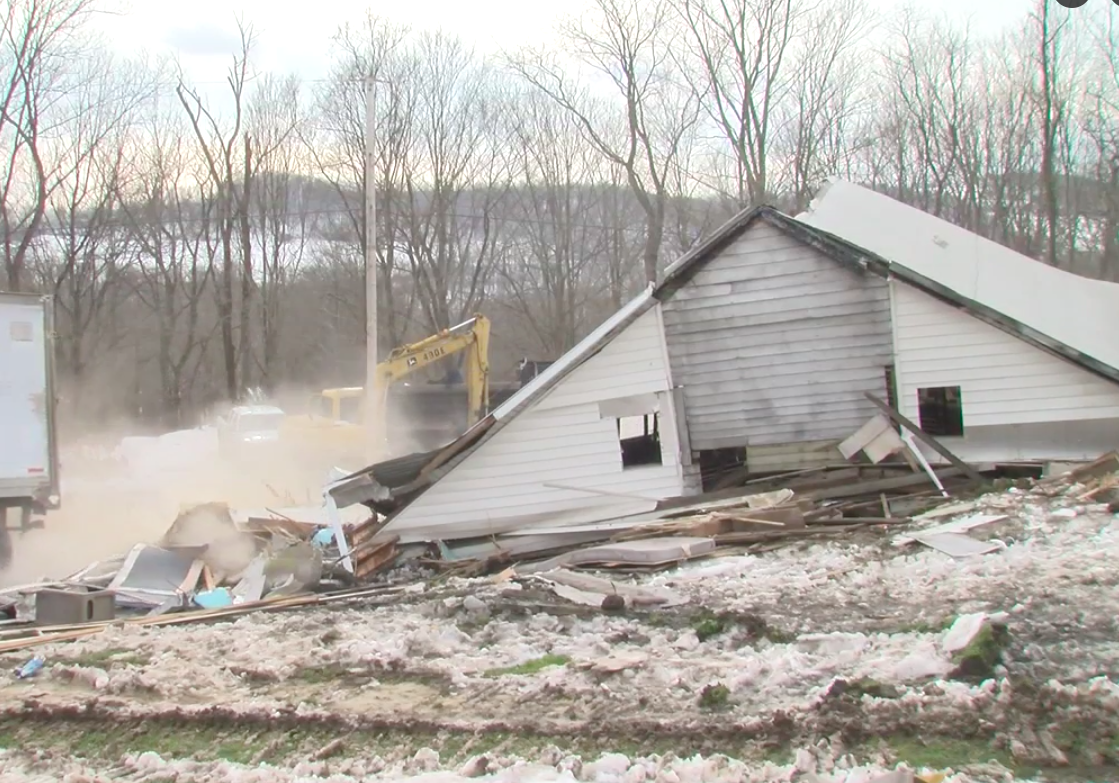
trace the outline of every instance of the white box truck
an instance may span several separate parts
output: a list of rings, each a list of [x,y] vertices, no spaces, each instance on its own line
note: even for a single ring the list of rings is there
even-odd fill
[[[8,534],[9,511],[18,510],[21,530],[31,527],[33,515],[59,508],[60,501],[54,359],[53,300],[48,295],[0,292],[0,519],[3,529],[0,533],[0,569],[11,555]]]

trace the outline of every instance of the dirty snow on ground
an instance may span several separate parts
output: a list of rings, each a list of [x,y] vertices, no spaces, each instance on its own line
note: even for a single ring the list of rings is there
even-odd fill
[[[722,756],[679,758],[673,755],[632,758],[620,753],[606,753],[588,762],[552,747],[544,751],[539,762],[500,756],[474,756],[454,770],[442,769],[439,753],[426,747],[401,762],[384,759],[300,762],[289,769],[262,764],[252,768],[238,764],[165,759],[155,753],[127,754],[112,768],[95,768],[79,760],[0,751],[0,783],[99,783],[110,780],[153,781],[173,780],[177,783],[353,783],[357,781],[405,783],[577,783],[740,783],[744,781],[788,781],[795,778],[823,783],[873,783],[891,770],[881,763],[857,764],[850,756],[833,754],[826,744],[798,750],[794,763],[782,765],[770,763],[750,764]],[[979,764],[966,771],[949,771],[942,783],[970,783],[977,780],[1009,780],[1012,776],[997,763]]]
[[[751,555],[713,559],[634,579],[636,584],[668,586],[691,597],[689,607],[760,618],[770,630],[758,634],[736,625],[701,642],[692,624],[674,624],[654,615],[508,611],[529,588],[481,579],[413,589],[397,604],[248,615],[229,623],[158,628],[116,627],[78,642],[43,646],[48,665],[40,679],[0,686],[0,703],[30,697],[56,702],[81,701],[93,692],[124,699],[124,712],[220,704],[254,712],[298,705],[299,710],[465,722],[495,720],[538,728],[574,721],[625,719],[672,725],[709,719],[697,701],[705,686],[719,682],[730,691],[718,721],[743,725],[783,712],[813,715],[836,679],[873,681],[897,689],[891,699],[863,698],[882,720],[917,714],[947,727],[961,715],[1013,723],[1011,683],[1002,675],[979,685],[944,680],[954,665],[944,646],[947,624],[965,612],[1004,613],[1012,641],[1006,665],[1039,685],[1053,704],[1119,719],[1116,568],[1119,526],[1107,509],[1015,491],[988,497],[978,508],[1006,513],[1009,519],[986,532],[1004,544],[998,552],[958,560],[922,546],[896,547],[888,536],[874,541],[834,540]],[[552,766],[544,777],[522,766],[503,771],[493,780],[665,780],[786,779],[791,767],[766,771],[711,759],[696,762],[633,760],[645,773],[619,768],[590,774]],[[175,780],[303,780],[298,770],[238,774],[183,766]],[[501,671],[548,656],[562,656],[568,663],[523,673]],[[128,765],[186,764],[145,756],[130,759]],[[376,779],[401,779],[402,770],[367,770]],[[593,668],[611,660],[622,661],[609,676]],[[0,770],[32,763],[23,757],[7,758]],[[730,765],[718,774],[701,771],[711,764]],[[835,780],[865,780],[847,772]]]
[[[676,711],[710,680],[724,681],[745,710],[769,710],[805,701],[833,677],[907,684],[947,674],[952,664],[942,650],[943,628],[955,615],[980,611],[1009,613],[1013,635],[1022,642],[1016,662],[1033,664],[1044,674],[1078,682],[1114,671],[1119,660],[1119,640],[1112,631],[1119,611],[1115,558],[1119,550],[1119,527],[1112,516],[1092,508],[1071,518],[1054,515],[1048,505],[1031,497],[1014,513],[1018,520],[1002,552],[957,560],[927,548],[893,549],[887,539],[879,548],[841,542],[707,561],[641,579],[639,583],[668,585],[691,596],[693,605],[757,615],[790,637],[787,641],[747,640],[733,630],[701,642],[692,628],[659,627],[640,616],[569,616],[540,612],[525,618],[507,618],[496,610],[517,600],[518,585],[495,585],[483,579],[456,584],[481,602],[431,592],[433,597],[372,610],[363,607],[245,616],[230,623],[153,628],[117,627],[82,641],[43,648],[48,661],[89,659],[107,651],[122,651],[123,664],[95,674],[58,663],[47,674],[54,680],[85,676],[110,694],[138,691],[175,700],[249,696],[262,683],[304,678],[306,671],[323,668],[413,670],[446,678],[457,689],[481,687],[523,697],[557,690],[594,699],[603,692],[598,679],[578,671],[579,664],[625,653],[645,661],[622,674],[623,691],[648,697],[650,705]],[[522,664],[547,654],[568,656],[574,665],[544,669],[532,677],[487,678],[490,670]]]

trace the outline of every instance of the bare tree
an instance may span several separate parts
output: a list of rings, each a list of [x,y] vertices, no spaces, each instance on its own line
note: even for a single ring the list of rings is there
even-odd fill
[[[1035,97],[1042,130],[1041,151],[1041,185],[1044,202],[1044,218],[1046,226],[1046,261],[1055,267],[1058,263],[1059,205],[1057,176],[1058,134],[1068,115],[1068,105],[1061,93],[1060,76],[1063,52],[1063,34],[1068,21],[1067,15],[1062,19],[1054,19],[1048,0],[1038,0],[1036,9],[1030,16],[1036,27],[1037,65],[1040,82]]]
[[[646,280],[656,280],[669,196],[668,179],[671,169],[676,166],[682,140],[697,124],[700,103],[697,96],[679,84],[671,55],[671,9],[666,0],[595,0],[592,13],[562,27],[563,38],[571,53],[597,76],[607,78],[614,94],[614,101],[595,100],[588,88],[579,86],[552,58],[540,52],[511,58],[512,68],[577,119],[589,143],[625,174],[628,184],[645,215],[646,235],[643,262]],[[621,119],[617,134],[604,113],[615,107]]]
[[[867,34],[874,29],[876,19],[866,6],[853,0],[831,0],[805,10],[789,60],[788,71],[793,77],[785,100],[768,109],[777,119],[771,149],[778,152],[779,177],[775,183],[791,202],[794,212],[804,209],[813,191],[823,178],[844,171],[849,156],[859,145],[859,115],[865,112],[863,97],[869,58],[865,47]],[[773,183],[771,166],[766,165],[767,179]]]
[[[247,86],[250,79],[250,57],[255,38],[251,27],[239,21],[240,50],[234,57],[227,79],[230,90],[233,116],[226,128],[216,114],[212,113],[197,91],[187,87],[182,74],[175,92],[190,121],[200,152],[206,163],[206,172],[217,191],[218,200],[216,221],[221,241],[222,271],[218,288],[218,300],[227,398],[232,401],[238,399],[243,387],[250,385],[251,347],[251,303],[255,285],[249,216],[253,168],[251,139],[242,134]],[[235,342],[234,316],[235,312],[234,280],[240,276],[240,304],[239,339]],[[239,263],[239,271],[235,262],[239,252]]]
[[[222,212],[220,186],[210,181],[208,165],[196,159],[192,131],[178,113],[160,109],[152,115],[137,147],[137,169],[120,196],[120,207],[127,226],[136,295],[155,319],[162,411],[170,424],[181,425],[188,394],[211,333],[206,322],[204,300],[215,279],[215,259],[220,252],[218,216]]]
[[[281,305],[283,289],[299,271],[312,223],[309,205],[301,198],[305,185],[299,174],[298,127],[300,123],[300,104],[299,83],[293,76],[282,80],[267,75],[260,83],[248,105],[248,123],[254,151],[253,159],[257,168],[252,196],[252,220],[256,249],[261,261],[259,270],[260,352],[256,365],[265,389],[272,388],[276,379],[282,314]]]
[[[66,99],[72,106],[67,123],[61,127],[54,151],[57,180],[43,224],[46,236],[37,244],[43,253],[42,286],[54,295],[59,314],[62,371],[72,379],[72,392],[68,397],[77,404],[88,387],[85,382],[88,358],[115,346],[122,336],[101,318],[122,296],[119,272],[125,244],[118,217],[122,180],[127,177],[127,137],[141,107],[154,96],[157,72],[104,55],[86,60],[86,68]]]
[[[502,288],[513,301],[512,309],[526,322],[546,356],[559,356],[581,338],[581,325],[587,320],[585,303],[590,293],[590,267],[604,256],[608,228],[602,224],[603,205],[592,185],[602,167],[603,159],[584,143],[578,121],[548,98],[535,91],[522,95],[511,118],[519,178],[523,184],[517,191],[510,216],[516,223],[509,253],[501,267]]]
[[[0,235],[8,288],[21,290],[28,253],[44,221],[51,195],[58,183],[58,176],[47,149],[60,124],[64,123],[74,106],[65,99],[75,82],[72,78],[82,24],[93,11],[94,0],[4,0],[0,7],[0,142],[4,151],[0,168]]]
[[[353,244],[348,263],[361,265],[361,250],[365,245],[365,79],[371,77],[375,83],[374,154],[377,169],[378,305],[379,334],[383,345],[391,348],[404,340],[414,307],[414,291],[410,284],[402,286],[402,272],[408,272],[409,264],[401,251],[409,222],[403,205],[404,171],[411,151],[417,63],[411,50],[409,31],[369,13],[358,26],[344,25],[334,38],[337,58],[330,81],[316,96],[316,130],[305,134],[306,147],[318,173],[331,184],[340,202]],[[341,307],[352,312],[354,320],[365,323],[364,296],[331,302],[331,310]]]
[[[403,179],[410,219],[407,238],[411,277],[429,331],[447,328],[473,312],[483,299],[496,259],[495,246],[500,236],[495,213],[509,187],[507,151],[500,135],[507,103],[500,77],[459,40],[440,33],[422,34],[417,43],[415,137]]]
[[[1096,202],[1099,210],[1096,215],[1099,255],[1097,275],[1106,280],[1119,281],[1119,21],[1115,13],[1110,13],[1095,33],[1094,50],[1094,71],[1099,74],[1098,84],[1089,92],[1083,124],[1084,130],[1092,145],[1093,171],[1098,189]]]
[[[726,193],[741,206],[763,202],[770,196],[769,153],[777,120],[777,107],[785,100],[796,77],[790,63],[791,46],[805,13],[805,5],[798,0],[674,0],[676,12],[685,24],[692,57],[697,67],[686,67],[685,71],[696,94],[702,97],[705,112],[729,146],[733,175]]]

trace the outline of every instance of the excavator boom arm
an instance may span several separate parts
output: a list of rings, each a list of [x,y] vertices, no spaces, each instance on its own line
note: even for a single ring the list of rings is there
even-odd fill
[[[437,361],[466,350],[464,379],[467,387],[469,409],[468,424],[472,426],[484,415],[489,403],[489,375],[488,356],[490,329],[490,321],[480,314],[463,323],[414,343],[398,347],[383,361],[376,366],[377,396],[383,399],[389,385]]]

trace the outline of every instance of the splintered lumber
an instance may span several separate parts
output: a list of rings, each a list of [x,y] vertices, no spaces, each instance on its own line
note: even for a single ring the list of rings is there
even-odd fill
[[[1119,472],[1119,453],[1113,451],[1105,454],[1089,463],[1077,466],[1065,473],[1051,476],[1041,480],[1039,484],[1043,486],[1051,486],[1055,484],[1070,483],[1084,483],[1091,480],[1100,479],[1112,474]]]
[[[354,576],[358,579],[364,579],[374,574],[395,560],[397,553],[397,543],[400,536],[393,536],[392,538],[378,542],[368,541],[355,550],[352,556],[355,564]]]
[[[815,500],[830,500],[850,497],[875,496],[884,491],[908,488],[930,483],[929,476],[920,473],[869,481],[852,483],[844,486],[824,488],[806,493],[805,497]],[[961,475],[964,471],[958,468],[952,467],[934,471],[941,480]]]
[[[910,431],[919,440],[942,456],[952,465],[975,482],[983,481],[982,475],[973,467],[964,462],[934,438],[926,433],[918,426],[898,411],[872,393],[867,391],[863,394],[895,423]]]
[[[814,525],[825,526],[850,526],[855,525],[859,526],[866,525],[899,525],[908,523],[912,520],[907,517],[841,517],[830,519],[822,519],[814,523]]]

